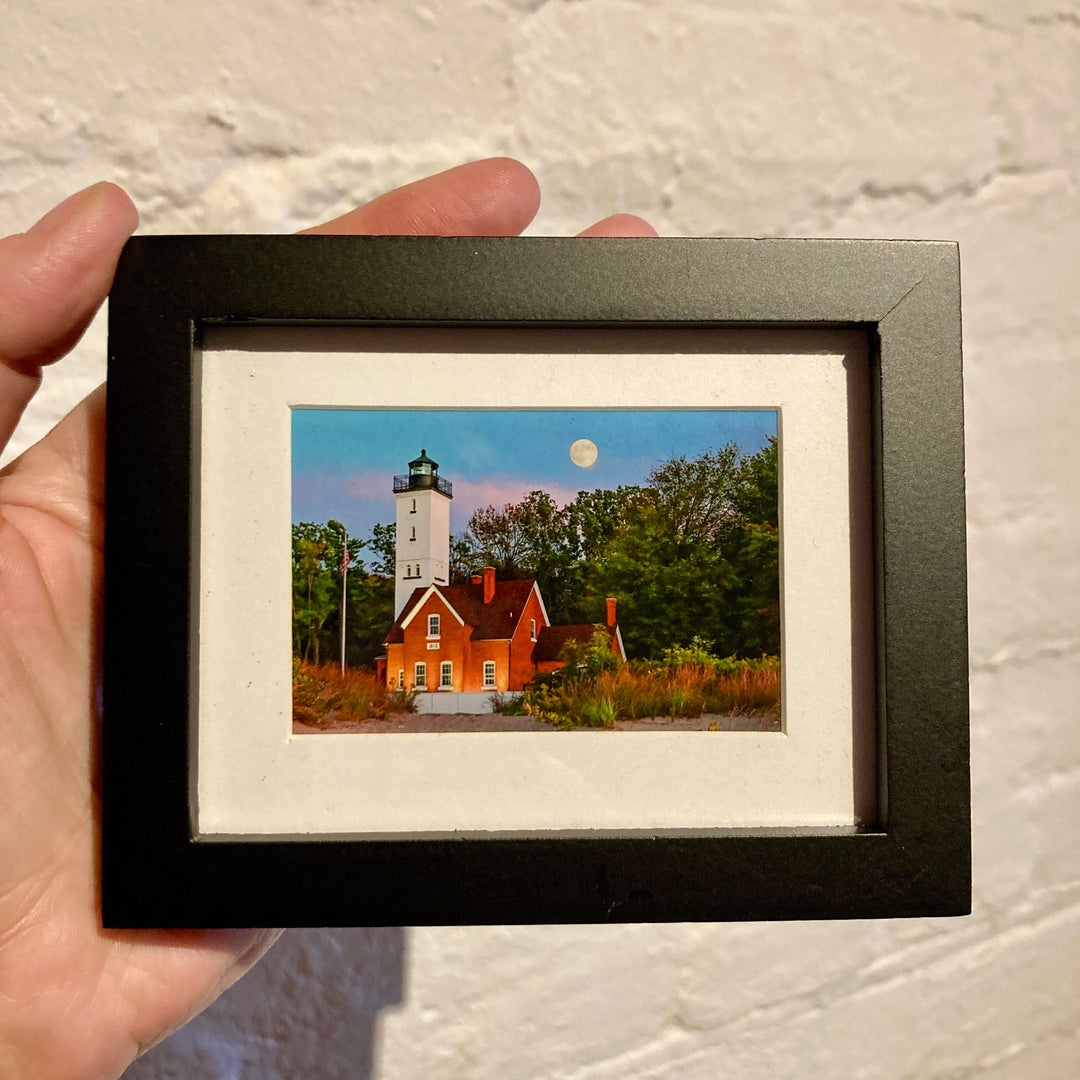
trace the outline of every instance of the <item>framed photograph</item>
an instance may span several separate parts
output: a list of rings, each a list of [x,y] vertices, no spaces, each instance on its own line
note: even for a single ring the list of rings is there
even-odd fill
[[[123,252],[110,301],[105,580],[102,897],[105,926],[357,925],[889,917],[962,914],[970,909],[965,530],[958,251],[950,242],[249,236],[133,238]]]

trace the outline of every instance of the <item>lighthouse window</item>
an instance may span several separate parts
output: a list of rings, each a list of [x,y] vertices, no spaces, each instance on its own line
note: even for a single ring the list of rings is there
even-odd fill
[[[440,637],[440,616],[437,614],[433,614],[428,616],[428,637]]]
[[[411,501],[411,508],[410,513],[417,513],[416,504],[416,500],[414,497]]]
[[[416,662],[414,666],[414,687],[418,689],[426,689],[426,662]]]
[[[411,526],[411,531],[410,540],[415,541],[416,539],[416,530],[415,526]]]

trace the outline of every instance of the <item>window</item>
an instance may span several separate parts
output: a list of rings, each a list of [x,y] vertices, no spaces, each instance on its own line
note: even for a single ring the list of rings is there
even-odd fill
[[[416,530],[415,526],[411,526],[411,531],[410,540],[415,542],[416,538]]]
[[[417,512],[416,505],[416,499],[414,498],[410,501],[412,502],[410,513],[414,514]]]
[[[530,620],[530,636],[531,640],[535,642],[537,638],[536,620],[534,618]]]
[[[403,689],[405,684],[405,674],[404,669],[399,669],[398,674],[397,681],[397,685],[399,689]]]
[[[440,688],[452,688],[453,684],[452,669],[452,662],[448,661],[443,661],[440,666]]]
[[[485,661],[483,667],[483,684],[485,688],[494,688],[496,685],[496,666],[494,661]]]
[[[416,662],[414,666],[414,687],[418,689],[426,689],[426,662]]]
[[[428,637],[440,637],[440,615],[436,614],[433,614],[428,616]]]

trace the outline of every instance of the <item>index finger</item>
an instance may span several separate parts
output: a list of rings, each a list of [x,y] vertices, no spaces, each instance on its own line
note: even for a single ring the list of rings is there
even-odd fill
[[[40,382],[40,368],[63,355],[76,343],[107,294],[121,247],[137,224],[137,211],[122,189],[104,181],[70,197],[25,232],[0,239],[0,448],[5,446],[19,418]]]
[[[361,234],[365,235],[508,236],[519,234],[533,219],[539,207],[540,195],[538,183],[529,168],[514,159],[499,157],[464,164],[393,190],[334,220],[302,231],[303,234]]]

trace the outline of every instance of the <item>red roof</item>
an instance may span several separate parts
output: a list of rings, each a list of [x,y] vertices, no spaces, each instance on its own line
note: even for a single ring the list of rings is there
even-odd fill
[[[610,637],[614,630],[598,623],[590,624],[547,626],[539,631],[532,655],[533,663],[559,660],[562,648],[571,640],[587,644],[597,631],[607,632]]]
[[[496,581],[494,595],[490,603],[483,604],[483,583],[465,585],[435,586],[439,593],[466,624],[473,627],[472,640],[504,640],[512,637],[535,583],[534,578],[508,581]],[[430,587],[420,587],[413,591],[387,636],[386,645],[403,641],[402,625]]]

